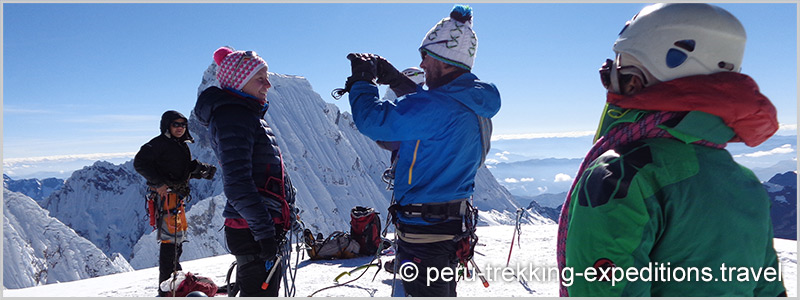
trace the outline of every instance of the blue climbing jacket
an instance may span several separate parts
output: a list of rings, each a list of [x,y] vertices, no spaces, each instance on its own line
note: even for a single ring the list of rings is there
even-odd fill
[[[366,81],[359,81],[352,86],[349,96],[354,122],[361,133],[376,141],[400,141],[394,188],[395,198],[399,205],[446,202],[470,197],[473,193],[476,172],[480,166],[483,148],[477,115],[490,119],[498,112],[501,104],[499,92],[493,84],[482,82],[472,73],[465,73],[446,85],[430,90],[425,90],[418,86],[415,93],[408,94],[393,101],[381,101],[376,86]],[[419,225],[431,224],[419,218],[399,216],[400,223]]]

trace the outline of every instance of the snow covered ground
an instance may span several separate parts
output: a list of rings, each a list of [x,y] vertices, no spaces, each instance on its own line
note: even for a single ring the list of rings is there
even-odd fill
[[[491,285],[486,289],[479,280],[460,281],[457,288],[459,296],[481,297],[540,296],[554,297],[558,295],[558,282],[541,271],[555,268],[555,238],[557,225],[543,225],[522,225],[520,245],[515,243],[510,264],[512,270],[521,269],[523,275],[505,281],[499,269],[505,267],[514,226],[499,225],[478,227],[479,245],[476,249],[480,254],[475,255],[475,260]],[[53,284],[22,289],[4,290],[2,297],[151,297],[157,294],[155,284],[158,272],[155,267],[141,270],[70,282]],[[319,289],[333,284],[333,279],[342,272],[351,270],[355,267],[368,262],[370,258],[310,262],[306,257],[298,263],[297,296],[307,296]],[[392,274],[380,270],[372,282],[376,268],[369,268],[364,276],[351,284],[319,292],[314,296],[355,297],[387,297],[391,295]],[[785,285],[790,297],[797,297],[797,241],[775,239],[775,246],[781,261]],[[219,285],[223,285],[226,271],[234,259],[230,254],[183,262],[184,269],[211,278]],[[344,282],[354,277],[343,276],[339,282]],[[531,265],[540,271],[531,275]],[[384,257],[383,262],[391,258]],[[538,274],[539,281],[534,274]]]

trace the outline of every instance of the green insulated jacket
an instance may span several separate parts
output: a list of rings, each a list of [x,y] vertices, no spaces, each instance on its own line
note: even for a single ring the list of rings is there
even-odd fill
[[[776,296],[785,292],[773,241],[769,197],[760,182],[750,170],[736,163],[728,151],[688,143],[701,139],[711,141],[726,141],[733,133],[718,118],[708,114],[692,112],[676,126],[668,129],[677,139],[658,138],[641,140],[608,151],[593,161],[580,176],[572,192],[566,252],[566,265],[572,272],[572,282],[567,282],[570,296]]]

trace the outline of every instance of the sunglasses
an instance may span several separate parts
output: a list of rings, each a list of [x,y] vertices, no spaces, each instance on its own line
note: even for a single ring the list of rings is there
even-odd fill
[[[647,80],[642,70],[634,66],[620,66],[619,61],[619,56],[617,56],[616,60],[606,59],[606,60],[599,70],[602,85],[608,90],[621,95],[621,89],[629,83],[633,78],[635,76],[639,77],[646,86]]]
[[[176,128],[178,127],[182,127],[185,128],[189,125],[185,122],[173,122],[172,121],[171,126]]]

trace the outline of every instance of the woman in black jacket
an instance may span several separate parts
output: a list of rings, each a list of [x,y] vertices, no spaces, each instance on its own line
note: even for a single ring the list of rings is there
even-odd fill
[[[187,227],[184,209],[184,200],[189,194],[189,178],[196,178],[212,179],[216,168],[207,164],[192,160],[190,151],[186,143],[194,141],[187,129],[187,119],[179,112],[171,110],[165,112],[162,116],[160,124],[161,134],[142,146],[134,159],[134,169],[145,178],[150,191],[148,199],[153,208],[151,224],[157,227],[160,245],[159,264],[159,284],[170,277],[173,271],[182,270],[179,261]],[[159,288],[159,296],[163,294]]]
[[[226,241],[231,253],[237,258],[236,286],[240,288],[241,296],[277,296],[282,272],[280,263],[276,263],[279,246],[291,224],[289,206],[294,200],[294,190],[286,172],[275,136],[263,117],[267,107],[266,93],[270,86],[266,62],[252,51],[234,51],[223,46],[214,52],[214,59],[219,67],[216,75],[221,87],[211,86],[199,95],[194,112],[201,124],[209,129],[212,145],[222,168],[224,187],[227,202],[224,212]],[[276,268],[271,279],[267,280],[268,274],[272,267]]]

